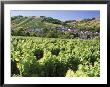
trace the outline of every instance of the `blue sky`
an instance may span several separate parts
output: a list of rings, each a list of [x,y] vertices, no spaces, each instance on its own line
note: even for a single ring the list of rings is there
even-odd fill
[[[11,12],[11,17],[14,16],[22,15],[23,16],[44,16],[51,17],[62,20],[62,21],[69,20],[77,20],[86,18],[99,17],[100,17],[100,11],[98,10],[14,10],[12,11]]]

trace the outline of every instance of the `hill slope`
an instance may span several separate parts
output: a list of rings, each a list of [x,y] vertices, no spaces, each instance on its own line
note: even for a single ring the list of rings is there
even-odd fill
[[[89,31],[89,33],[93,33],[98,32],[99,34],[100,30],[100,22],[99,18],[94,18],[79,20],[67,20],[63,22],[63,21],[56,19],[55,19],[51,17],[39,16],[41,17],[32,16],[28,17],[20,16],[13,16],[15,17],[11,17],[11,31],[12,29],[11,35],[18,36],[33,36],[48,37],[57,38],[55,37],[70,38],[79,37],[80,33],[80,32],[84,31],[83,32]],[[74,31],[78,31],[77,33],[79,35],[76,35],[76,33]]]

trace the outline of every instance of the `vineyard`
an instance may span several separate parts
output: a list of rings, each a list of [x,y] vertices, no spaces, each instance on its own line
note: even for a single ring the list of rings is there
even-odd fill
[[[100,75],[100,43],[99,39],[86,40],[76,39],[69,39],[51,38],[33,37],[12,36],[11,39],[11,76],[14,77],[99,77]]]
[[[55,19],[51,17],[41,16],[29,16],[31,17],[25,16],[14,16],[12,17],[11,18],[11,35],[14,36],[33,36],[38,37],[55,38],[70,39],[74,39],[78,38],[83,39],[88,39],[99,38],[100,34],[100,20],[96,18],[91,18],[79,20],[68,20],[62,21],[58,19]]]

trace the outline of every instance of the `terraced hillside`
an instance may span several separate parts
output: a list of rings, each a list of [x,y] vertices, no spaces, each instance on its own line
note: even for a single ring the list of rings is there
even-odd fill
[[[84,37],[84,35],[87,31],[89,36],[88,37],[86,33],[85,39],[87,39],[87,37],[93,38],[97,36],[98,37],[99,37],[100,31],[100,20],[99,20],[96,18],[87,19],[79,20],[74,20],[60,21],[60,20],[49,17],[42,16],[38,17],[34,16],[27,17],[21,16],[15,16],[11,18],[11,28],[12,32],[11,34],[15,36],[34,36],[41,37],[58,38],[68,38],[66,39],[73,38],[78,38],[82,37],[81,34],[82,36],[81,32],[85,33],[83,35]]]

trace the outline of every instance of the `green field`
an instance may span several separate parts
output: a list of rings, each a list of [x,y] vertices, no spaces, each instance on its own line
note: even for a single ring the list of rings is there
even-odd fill
[[[25,77],[99,77],[100,75],[100,41],[97,39],[88,40],[74,39],[69,39],[49,38],[31,37],[14,36],[12,37],[11,38],[11,76],[16,77],[14,76],[20,77],[18,76]]]

